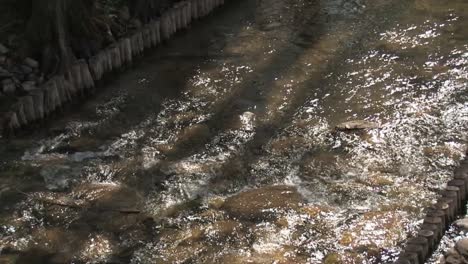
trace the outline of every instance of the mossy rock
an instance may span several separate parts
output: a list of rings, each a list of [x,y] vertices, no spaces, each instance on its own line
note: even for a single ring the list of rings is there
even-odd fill
[[[339,264],[343,263],[341,257],[341,255],[336,253],[330,253],[324,258],[323,263],[324,264]]]

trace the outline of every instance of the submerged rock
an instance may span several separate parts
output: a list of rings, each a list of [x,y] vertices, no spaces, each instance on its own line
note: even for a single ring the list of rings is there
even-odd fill
[[[340,131],[347,131],[356,130],[371,129],[378,128],[379,126],[377,123],[364,120],[355,120],[351,121],[348,121],[337,125],[335,128]]]
[[[298,193],[295,187],[289,186],[270,186],[242,192],[227,199],[226,200],[222,207],[227,213],[233,217],[251,220],[260,220],[268,217],[276,210],[298,209],[300,205],[303,201],[303,197]]]
[[[44,167],[40,172],[40,174],[44,179],[45,185],[48,190],[58,191],[63,190],[69,188],[73,180],[78,178],[80,171],[76,169],[71,168],[70,166],[62,165],[58,165],[54,166]]]
[[[0,42],[0,54],[3,54],[1,55],[8,53],[9,51],[9,49],[2,44]]]
[[[450,248],[445,254],[445,255],[441,261],[442,264],[462,264],[467,263],[462,256],[455,248]]]
[[[465,258],[465,262],[463,263],[467,263],[468,261],[468,239],[461,239],[456,243],[455,248],[462,257]]]
[[[444,256],[443,257],[440,262],[440,263],[445,264],[461,264],[468,263],[468,238],[464,238],[455,243],[455,247],[451,248],[445,252]],[[456,225],[460,227],[461,226],[467,222],[463,223],[463,219],[456,222]]]

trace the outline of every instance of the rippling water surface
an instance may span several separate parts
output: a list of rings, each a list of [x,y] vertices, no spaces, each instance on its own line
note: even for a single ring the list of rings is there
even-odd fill
[[[423,207],[433,202],[466,151],[468,120],[468,3],[464,0],[443,1],[427,0],[264,0],[244,1],[231,2],[205,21],[194,24],[192,28],[145,58],[131,70],[113,78],[89,101],[31,134],[0,142],[1,169],[0,176],[0,262],[13,263],[139,263],[388,263],[396,258],[406,238],[416,231],[423,215]],[[344,131],[334,128],[344,122],[360,120],[366,129]]]

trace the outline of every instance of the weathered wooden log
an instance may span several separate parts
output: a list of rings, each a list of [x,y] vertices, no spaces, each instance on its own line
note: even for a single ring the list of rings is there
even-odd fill
[[[143,30],[140,30],[136,32],[138,41],[138,45],[140,54],[143,54],[145,48],[144,44],[143,35]]]
[[[31,92],[31,93],[34,103],[35,115],[38,121],[44,119],[45,115],[44,106],[44,91],[41,89],[37,89]]]
[[[175,34],[177,31],[177,19],[176,10],[173,6],[170,10],[169,8],[169,12],[171,19],[171,27],[172,25],[171,30],[172,34]]]
[[[88,91],[94,88],[95,84],[89,69],[89,65],[88,64],[84,59],[80,59],[78,62],[80,66],[81,74],[83,82],[83,88]],[[115,60],[118,58],[120,61],[120,53],[118,49],[118,47],[114,47],[113,52],[113,59]]]
[[[467,195],[466,187],[465,182],[465,181],[457,179],[453,180],[452,180],[447,183],[448,186],[454,186],[459,188],[460,192],[460,196],[461,204],[465,204],[466,199]]]
[[[423,221],[423,224],[435,225],[437,227],[437,231],[439,235],[438,238],[438,239],[442,238],[443,235],[445,231],[445,226],[444,226],[441,218],[437,217],[425,217]]]
[[[24,107],[21,101],[17,101],[12,107],[13,112],[15,112],[21,128],[27,125],[28,124],[28,120],[25,113],[24,108]]]
[[[205,0],[198,0],[197,2],[198,8],[199,19],[200,18],[201,18],[205,16],[206,9],[205,8]]]
[[[51,81],[51,86],[53,98],[55,106],[54,110],[56,110],[62,107],[62,105],[59,97],[59,93],[58,89],[57,84],[55,81]]]
[[[442,237],[444,233],[441,233],[437,225],[431,224],[425,224],[423,223],[420,227],[421,230],[425,230],[432,231],[434,234],[434,244],[435,246]]]
[[[421,258],[420,260],[423,264],[427,257],[429,257],[432,252],[430,252],[429,243],[428,239],[424,237],[420,236],[408,240],[407,245],[414,245],[422,247]]]
[[[102,73],[103,75],[107,73],[112,71],[111,63],[109,63],[109,61],[108,57],[109,57],[108,53],[106,49],[102,49],[98,54],[103,71]]]
[[[141,31],[137,31],[133,33],[132,38],[132,53],[134,56],[138,56],[141,55],[144,49],[144,44],[143,40],[142,33]]]
[[[17,116],[15,112],[11,111],[4,114],[2,118],[2,130],[3,128],[2,134],[5,136],[10,136],[15,134],[15,133],[20,127],[21,126]]]
[[[199,13],[198,6],[199,8],[198,1],[200,0],[190,0],[191,6],[191,12],[192,20],[198,19],[199,17]]]
[[[120,54],[120,50],[117,45],[113,45],[109,47],[108,46],[107,50],[110,61],[110,62],[112,65],[112,70],[116,71],[114,70],[120,69],[122,64]]]
[[[136,33],[135,33],[129,38],[131,39],[131,43],[132,55],[134,57],[138,56],[140,53],[138,41],[138,37]]]
[[[111,72],[115,70],[114,68],[113,59],[113,52],[111,47],[107,47],[105,50],[105,60],[107,71],[104,73],[108,73]]]
[[[70,91],[69,94],[71,98],[70,101],[72,101],[73,97],[71,94],[72,89],[73,91],[73,86],[72,82],[68,80],[66,78],[62,81],[64,81],[64,86],[67,91]]]
[[[158,21],[155,21],[155,25],[156,33],[157,44],[160,44],[162,42],[161,33],[161,24],[160,20],[156,20]]]
[[[102,77],[103,73],[102,65],[101,64],[98,56],[96,55],[92,57],[88,60],[88,61],[92,77],[95,81],[99,81]]]
[[[102,78],[104,74],[110,71],[112,69],[109,69],[109,65],[107,62],[107,54],[105,50],[100,50],[97,55],[100,66],[100,72],[101,78]]]
[[[192,11],[192,1],[189,0],[185,1],[185,3],[186,9],[185,7],[186,22],[186,27],[187,27],[191,24],[193,16]]]
[[[216,0],[212,0],[213,4],[213,10],[217,8],[219,6],[218,2],[220,1]]]
[[[452,212],[448,203],[439,201],[435,204],[434,204],[428,209],[431,210],[440,210],[444,212],[445,222],[449,224],[453,221],[453,217]]]
[[[213,0],[206,0],[207,10],[208,15],[210,13],[211,13],[214,8]]]
[[[58,97],[59,97],[57,88],[55,82],[49,80],[49,81],[44,84],[42,88],[44,91],[44,111],[46,116],[52,113],[60,106],[61,106]]]
[[[124,43],[123,39],[120,39],[115,45],[117,48],[119,54],[121,65],[121,67],[125,65],[127,60],[126,57],[126,55],[124,49]]]
[[[66,80],[69,84],[69,86],[67,88],[72,98],[74,98],[77,96],[79,96],[79,93],[76,87],[75,88],[75,83],[72,72],[71,68],[69,68],[66,72],[65,70],[65,75],[64,75]]]
[[[420,230],[418,233],[418,237],[422,237],[426,239],[428,241],[429,251],[431,254],[436,248],[435,239],[435,235],[433,231],[425,230]]]
[[[58,102],[60,106],[61,106],[66,103],[68,98],[67,97],[65,89],[60,81],[59,81],[57,76],[53,76],[49,81],[54,83],[57,89],[58,95]]]
[[[207,16],[210,12],[209,4],[209,0],[203,0],[204,10],[204,16]]]
[[[182,10],[182,6],[180,2],[175,5],[174,4],[173,10],[174,8],[175,19],[176,31],[178,31],[182,29]]]
[[[119,52],[122,66],[126,64],[127,62],[127,53],[125,51],[125,43],[124,39],[120,39],[116,45],[117,45]]]
[[[170,18],[168,13],[167,11],[163,13],[160,19],[160,28],[161,38],[162,40],[166,40],[170,38],[171,33],[170,32]]]
[[[113,61],[114,65],[114,67],[118,67],[116,68],[121,69],[124,63],[122,60],[122,59],[119,46],[118,45],[114,45],[113,49],[115,56]]]
[[[74,87],[77,94],[77,95],[82,96],[84,95],[84,89],[83,80],[81,72],[81,67],[79,63],[76,63],[72,65],[70,71],[71,71],[71,75],[73,82]]]
[[[460,191],[458,187],[451,186],[447,186],[445,190],[442,193],[442,197],[451,198],[453,198],[456,203],[456,211],[457,213],[461,211],[462,207],[460,195]]]
[[[61,101],[62,105],[65,103],[73,101],[72,100],[72,96],[69,88],[66,82],[64,75],[57,75],[56,77],[55,75],[56,81],[56,82],[60,97],[61,97]]]
[[[122,41],[122,45],[121,49],[124,51],[121,50],[121,54],[122,52],[125,54],[125,63],[129,64],[132,63],[132,51],[131,40],[128,38],[124,38]]]
[[[186,29],[188,25],[187,8],[187,2],[185,1],[181,2],[180,1],[181,9],[181,27],[182,29]]]
[[[13,133],[18,129],[19,129],[21,125],[20,124],[18,117],[15,112],[10,112],[9,121],[9,128],[12,134]]]
[[[456,208],[457,202],[456,200],[452,198],[441,197],[438,199],[438,203],[445,204],[449,205],[448,206],[448,208],[449,222],[453,222],[456,218],[457,214]]]
[[[152,19],[148,25],[149,34],[150,38],[151,45],[149,46],[153,47],[156,47],[158,43],[157,38],[157,32],[156,25],[156,21],[153,20]]]
[[[428,209],[426,215],[426,216],[431,217],[437,217],[441,219],[442,225],[443,226],[446,228],[449,228],[447,227],[451,224],[448,222],[447,221],[448,217],[447,216],[443,210],[433,209]]]
[[[203,17],[207,15],[208,15],[208,9],[206,5],[206,0],[200,0],[201,10],[202,10],[202,14],[201,16]]]
[[[143,39],[144,49],[149,49],[154,46],[152,44],[151,30],[149,26],[150,25],[145,25],[142,30],[142,35]]]
[[[20,101],[23,106],[25,117],[26,115],[27,123],[29,124],[37,120],[36,115],[36,113],[34,107],[34,101],[32,96],[28,95],[29,96],[24,96],[19,98]]]

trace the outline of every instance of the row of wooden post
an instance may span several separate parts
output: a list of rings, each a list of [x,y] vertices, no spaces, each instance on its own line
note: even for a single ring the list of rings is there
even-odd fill
[[[460,214],[464,214],[466,210],[467,195],[468,187],[468,158],[465,158],[457,169],[454,174],[454,179],[448,182],[447,187],[441,192],[441,196],[436,203],[426,210],[426,214],[417,236],[408,240],[404,249],[395,263],[400,264],[424,264],[436,249],[445,232],[456,218]]]
[[[82,97],[91,93],[95,87],[96,82],[102,79],[104,75],[131,64],[134,58],[142,55],[144,51],[158,46],[164,41],[170,39],[175,33],[188,27],[192,21],[203,17],[211,13],[215,8],[224,4],[224,0],[187,0],[176,3],[172,8],[165,11],[159,18],[152,20],[131,35],[123,38],[87,60],[79,60],[71,66],[64,74],[55,76],[26,96],[20,97],[9,112],[3,114],[0,118],[2,132],[6,135],[12,134],[19,129],[46,118],[59,110],[77,97]]]

